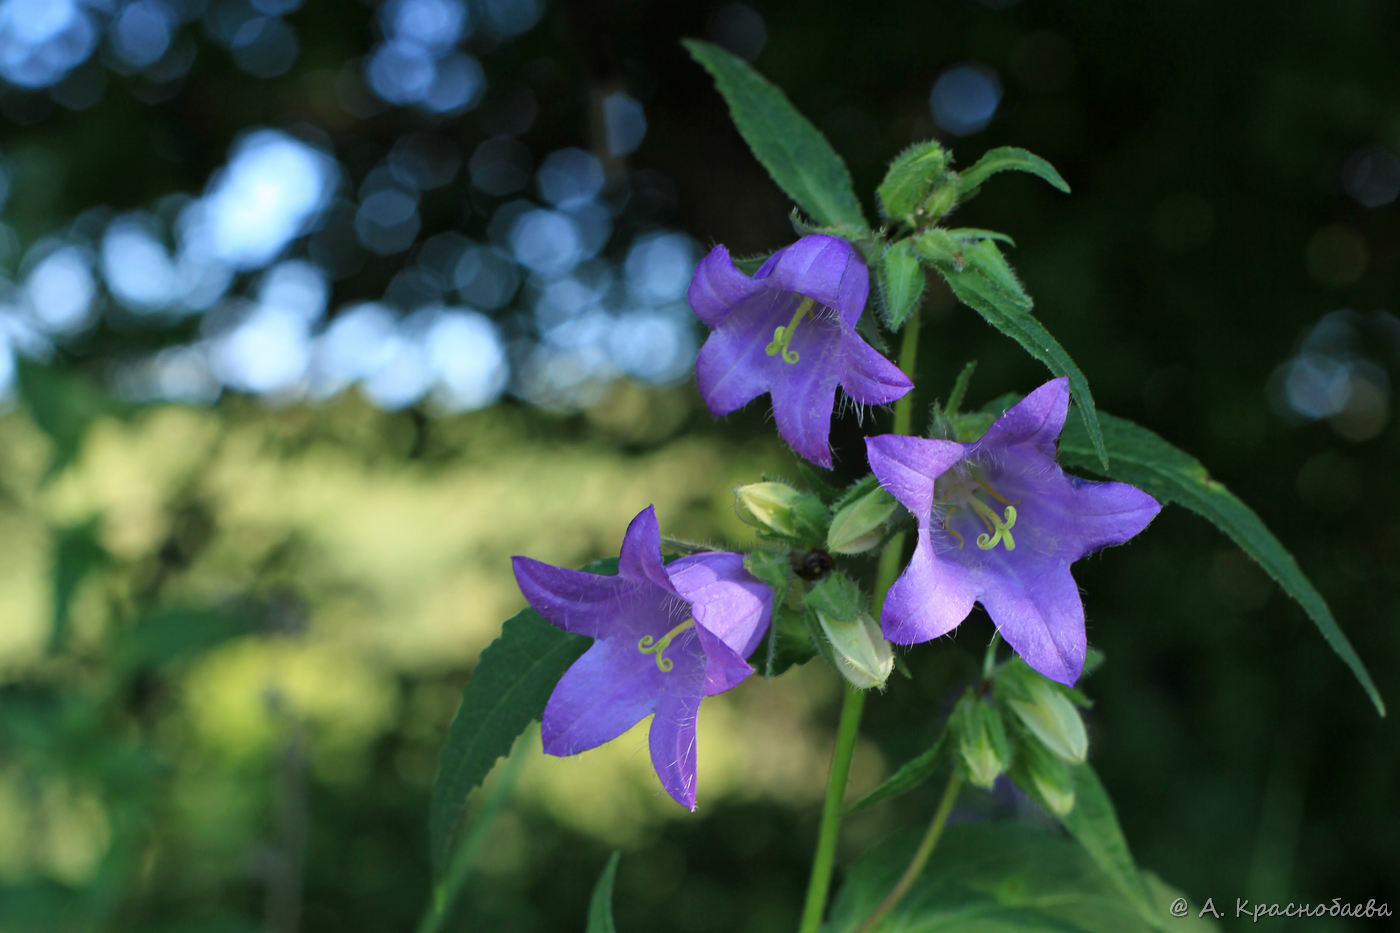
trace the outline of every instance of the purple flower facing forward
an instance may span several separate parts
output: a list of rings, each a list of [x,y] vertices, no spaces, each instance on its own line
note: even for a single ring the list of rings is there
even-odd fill
[[[1093,551],[1129,540],[1144,528],[1161,509],[1157,500],[1128,484],[1091,482],[1064,474],[1055,461],[1056,441],[1064,424],[1069,398],[1066,379],[1045,383],[1003,414],[978,441],[968,444],[887,434],[867,439],[868,462],[882,486],[914,514],[918,523],[917,545],[909,565],[889,591],[882,612],[883,633],[891,642],[913,645],[951,632],[980,601],[1003,637],[1035,671],[1070,686],[1081,674],[1087,649],[1083,605],[1069,565]]]
[[[828,468],[833,464],[828,440],[837,384],[855,402],[882,405],[900,398],[912,388],[909,378],[854,332],[868,297],[869,273],[855,249],[842,238],[812,234],[773,254],[750,279],[734,266],[726,248],[718,245],[699,263],[686,295],[696,313],[713,331],[698,355],[696,370],[700,393],[714,416],[729,414],[765,392],[770,394],[779,433],[803,458]]]
[[[769,625],[772,591],[745,571],[741,554],[714,551],[687,556],[662,566],[659,529],[653,508],[649,506],[632,521],[623,538],[617,576],[599,575],[552,566],[522,556],[512,558],[517,582],[530,605],[553,625],[596,640],[559,680],[542,714],[543,751],[558,756],[574,755],[614,739],[652,713],[649,739],[652,763],[666,791],[677,801],[694,811],[696,786],[696,721],[701,698],[731,689],[754,670],[744,659],[754,650]]]

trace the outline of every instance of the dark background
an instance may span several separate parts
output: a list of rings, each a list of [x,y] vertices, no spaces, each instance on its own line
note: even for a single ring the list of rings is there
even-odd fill
[[[169,193],[199,191],[248,127],[289,128],[335,153],[351,193],[405,132],[425,133],[463,163],[451,181],[420,198],[421,232],[385,255],[355,242],[333,209],[283,251],[318,263],[315,241],[340,234],[348,256],[330,277],[330,308],[379,298],[403,313],[434,299],[396,281],[431,235],[452,230],[480,240],[503,197],[474,188],[466,164],[482,140],[507,133],[533,157],[571,145],[598,155],[614,220],[603,257],[621,263],[632,241],[653,231],[684,231],[701,250],[722,241],[737,255],[769,251],[793,239],[788,202],[748,153],[705,74],[679,48],[680,37],[705,36],[748,53],[844,155],[868,209],[887,160],[907,143],[937,135],[965,166],[993,145],[1021,145],[1052,161],[1074,189],[1068,198],[1028,176],[998,176],[955,220],[1015,236],[1011,257],[1047,326],[1086,371],[1101,409],[1141,422],[1192,454],[1260,514],[1318,586],[1391,705],[1398,703],[1396,430],[1390,415],[1400,344],[1396,317],[1400,102],[1395,63],[1400,13],[1392,3],[985,3],[774,4],[551,3],[523,34],[462,40],[486,68],[486,97],[460,114],[375,103],[357,64],[383,35],[370,4],[310,0],[279,14],[300,42],[285,72],[261,78],[242,66],[210,22],[233,1],[184,9],[176,34],[198,52],[183,75],[158,82],[100,49],[72,74],[102,77],[99,99],[75,110],[57,89],[0,83],[0,157],[8,175],[6,280],[23,282],[27,251],[44,237],[90,237],[95,209],[150,209]],[[86,875],[14,855],[0,858],[0,929],[406,929],[427,902],[426,814],[432,767],[471,657],[393,671],[394,714],[363,737],[364,765],[353,782],[305,771],[299,734],[250,759],[204,761],[178,727],[190,649],[120,670],[105,650],[120,634],[0,665],[3,833],[31,839],[18,816],[49,787],[88,788],[108,807],[108,843]],[[1397,738],[1299,609],[1209,525],[1171,508],[1132,546],[1080,564],[1092,642],[1108,660],[1088,682],[1092,761],[1111,793],[1137,858],[1198,902],[1396,902]],[[329,403],[279,395],[271,406],[228,389],[199,414],[218,432],[254,431],[284,460],[311,448],[384,471],[443,478],[493,456],[565,459],[605,448],[638,469],[689,434],[730,464],[765,456],[791,474],[761,403],[714,425],[683,378],[605,375],[587,404],[534,394],[521,376],[540,334],[529,273],[512,299],[489,311],[508,347],[510,379],[496,406],[463,415],[423,402],[381,411],[349,394]],[[767,930],[794,924],[817,820],[814,802],[740,793],[645,831],[624,851],[616,889],[620,929]],[[43,450],[82,449],[92,425],[131,417],[122,372],[153,352],[210,334],[199,315],[133,329],[100,287],[90,327],[51,338],[13,388],[6,522],[29,522],[0,552],[44,551],[64,593],[62,540],[84,540],[44,497]],[[470,883],[458,916],[465,929],[577,929],[610,843],[558,825],[528,799],[509,810],[518,844],[513,868]],[[179,583],[227,531],[196,483],[169,490],[150,552],[126,551],[101,568],[120,593],[106,626],[202,601],[210,590]],[[332,597],[314,585],[332,559],[289,533],[228,562],[216,611],[237,618],[242,639],[282,638]],[[914,682],[897,681],[869,704],[864,730],[891,765],[921,750],[990,631],[979,610],[954,640],[909,653]],[[917,382],[919,406],[944,394],[965,359],[978,359],[971,403],[1038,385],[1044,370],[942,292],[929,295]],[[929,91],[943,72],[970,61],[997,74],[1001,99],[986,128],[958,137],[934,124]],[[222,842],[190,836],[157,798],[211,769],[223,775],[197,806],[229,817]],[[648,130],[635,152],[608,154],[601,99],[620,89],[643,106]],[[733,533],[720,485],[678,492],[673,515],[696,536]],[[933,809],[931,788],[856,820],[842,856]],[[542,558],[561,563],[613,549],[623,525],[613,522]],[[577,493],[553,488],[519,500],[568,526]],[[858,472],[860,427],[849,420],[832,432],[845,471]],[[646,504],[624,486],[606,491],[626,516]],[[835,726],[834,693],[819,694],[815,727]],[[503,576],[503,552],[470,555]],[[404,749],[430,763],[405,779]],[[262,790],[233,804],[241,774]],[[250,289],[255,270],[243,270],[229,293]]]

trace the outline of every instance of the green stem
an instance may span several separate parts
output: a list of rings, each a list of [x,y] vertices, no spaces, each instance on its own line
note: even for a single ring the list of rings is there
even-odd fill
[[[845,683],[843,702],[820,825],[818,840],[801,921],[799,928],[800,933],[817,933],[823,917],[832,875],[843,800],[864,701],[864,693]]]
[[[811,873],[798,933],[818,933],[824,913],[833,871],[844,796],[864,701],[864,693],[846,684]],[[898,575],[903,555],[905,535],[901,531],[888,541],[881,555],[878,567],[873,606],[874,614],[878,618],[886,593]],[[915,313],[904,327],[899,361],[900,369],[912,378],[918,350],[919,315]],[[909,434],[912,423],[912,390],[894,404],[894,433]]]
[[[962,777],[960,769],[955,765],[933,818],[913,857],[895,886],[858,929],[856,933],[868,933],[875,928],[884,917],[905,895],[921,873],[940,838],[961,786]]]

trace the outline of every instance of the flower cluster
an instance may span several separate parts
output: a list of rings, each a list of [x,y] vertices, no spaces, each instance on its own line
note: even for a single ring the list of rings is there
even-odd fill
[[[781,539],[808,542],[818,534],[834,554],[856,554],[877,545],[899,502],[918,525],[913,555],[884,600],[879,622],[858,606],[859,588],[845,576],[805,588],[804,606],[813,613],[842,672],[860,688],[882,685],[894,664],[887,642],[910,645],[950,633],[981,602],[1002,637],[1037,673],[1067,686],[1079,679],[1086,657],[1084,610],[1069,566],[1095,550],[1129,540],[1150,522],[1161,507],[1152,497],[1128,484],[1086,481],[1064,474],[1054,457],[1070,401],[1067,380],[1057,378],[1032,391],[972,443],[891,434],[867,438],[867,457],[874,480],[833,518],[819,499],[771,481],[740,489],[741,516]],[[515,575],[530,606],[562,629],[595,639],[593,644],[560,680],[543,713],[542,734],[545,752],[568,756],[612,740],[649,715],[652,764],[667,792],[682,805],[695,809],[696,720],[702,698],[733,688],[754,670],[747,661],[773,620],[773,590],[746,571],[742,554],[702,552],[662,564],[658,523],[649,506],[628,526],[616,576],[591,574],[515,557]],[[876,405],[898,400],[914,388],[909,378],[855,333],[869,294],[869,275],[857,251],[842,238],[812,234],[775,253],[750,278],[737,269],[724,246],[717,246],[699,263],[687,293],[696,315],[713,330],[696,360],[698,390],[714,415],[730,414],[761,394],[770,394],[778,432],[800,456],[825,467],[833,465],[828,435],[838,385],[856,403]]]

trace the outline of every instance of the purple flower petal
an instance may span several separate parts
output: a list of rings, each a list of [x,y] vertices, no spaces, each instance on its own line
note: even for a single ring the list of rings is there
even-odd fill
[[[653,506],[648,506],[632,520],[625,534],[620,553],[618,575],[637,582],[649,581],[666,592],[675,593],[662,563],[660,553],[660,533]]]
[[[780,434],[801,456],[824,466],[830,467],[829,433],[836,388],[842,384],[853,399],[864,404],[883,404],[902,396],[913,386],[905,376],[853,332],[869,295],[869,275],[857,251],[842,238],[812,234],[777,252],[748,280],[737,272],[723,247],[716,247],[698,266],[687,295],[698,316],[714,329],[697,357],[696,373],[699,392],[714,415],[729,414],[759,395],[770,393]]]
[[[646,508],[634,518],[624,536],[617,576],[594,575],[550,566],[523,557],[514,560],[517,577],[532,606],[555,625],[596,638],[594,645],[559,679],[542,716],[542,740],[547,753],[571,755],[613,739],[650,713],[654,715],[649,739],[653,762],[667,792],[693,810],[695,790],[695,719],[702,697],[731,688],[753,672],[745,659],[761,639],[770,621],[772,591],[744,570],[742,555],[721,552],[692,555],[665,567],[660,560],[660,535],[653,507]]]
[[[665,703],[658,708],[650,728],[649,745],[653,766],[665,789],[677,802],[694,812],[696,793],[696,729],[700,695],[672,694]]]
[[[986,587],[980,599],[1004,640],[1035,670],[1055,681],[1072,686],[1082,671],[1086,654],[1086,640],[1083,607],[1079,591],[1067,566],[1039,573],[1033,580],[1022,578]]]
[[[773,261],[754,276],[768,287],[796,293],[812,298],[819,304],[837,311],[847,329],[854,328],[865,306],[869,289],[869,274],[859,254],[846,240],[826,235],[808,235],[775,254]]]
[[[841,387],[852,399],[865,404],[883,404],[894,401],[906,394],[914,387],[911,380],[896,366],[882,356],[857,335],[852,333],[843,334],[842,354],[845,358],[843,372],[840,378]]]
[[[918,438],[902,435],[882,435],[866,438],[867,456],[871,470],[885,489],[922,521],[933,510],[935,479],[964,457],[965,446],[956,442]]]
[[[699,391],[711,413],[717,417],[729,414],[769,390],[770,381],[765,370],[770,359],[763,350],[772,333],[760,339],[752,330],[721,329],[713,332],[701,348],[697,359],[696,374]]]
[[[598,641],[575,662],[558,682],[547,703],[541,721],[541,735],[545,753],[564,757],[594,748],[621,735],[654,710],[658,693],[675,690],[678,684],[690,683],[698,705],[703,680],[704,656],[697,639],[691,638],[687,646],[673,642],[667,653],[675,668],[662,673],[649,656],[638,652],[633,641]]]
[[[687,292],[688,301],[702,321],[712,328],[720,326],[733,308],[757,294],[769,291],[765,287],[746,276],[734,266],[727,249],[721,245],[711,250],[698,265]]]
[[[934,639],[948,633],[964,620],[971,610],[978,593],[975,579],[961,566],[952,562],[936,560],[927,529],[921,529],[909,564],[892,586],[886,596],[881,615],[882,630],[886,638],[896,644],[913,644]]]
[[[556,567],[525,557],[517,556],[512,558],[513,569],[519,586],[532,608],[561,628],[574,633],[590,637],[598,637],[599,628],[618,618],[620,612],[630,603],[628,583],[622,579]]]
[[[1082,671],[1086,648],[1083,605],[1069,568],[1074,561],[1102,547],[1126,541],[1142,530],[1161,508],[1151,496],[1126,484],[1089,482],[1065,475],[1054,459],[1057,437],[1063,426],[1069,399],[1066,379],[1048,381],[1006,412],[973,445],[889,435],[867,439],[868,460],[879,483],[916,516],[920,535],[912,560],[886,597],[881,620],[886,637],[897,643],[923,642],[952,630],[970,611],[974,601],[981,602],[1008,643],[1037,671],[1064,684],[1072,684]]]
[[[744,570],[742,555],[726,552],[708,552],[682,557],[666,566],[671,582],[681,597],[691,604],[692,616],[697,624],[715,635],[741,659],[751,655],[764,635],[772,606],[772,590]]]
[[[1056,442],[1065,422],[1069,400],[1068,379],[1061,376],[1044,384],[1025,396],[1020,402],[1010,408],[993,424],[975,446],[993,450],[1021,444],[1029,444],[1047,458],[1053,459],[1056,454]]]

